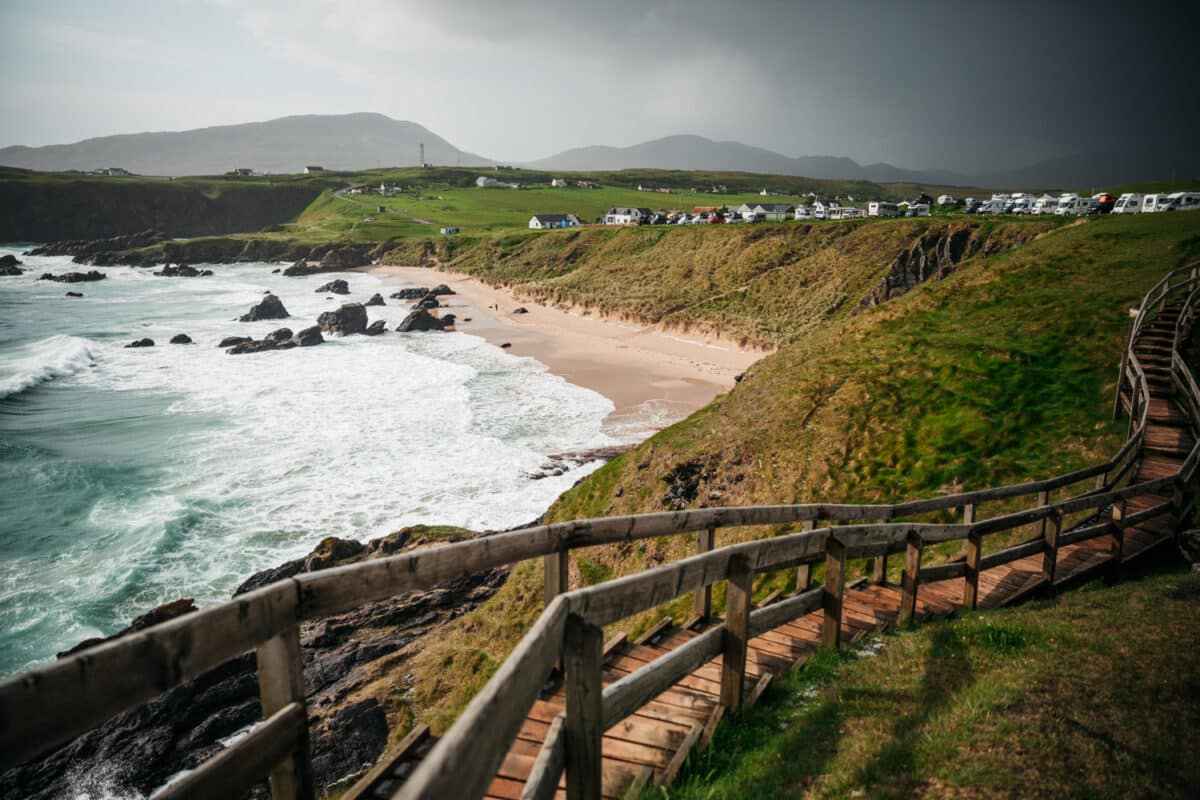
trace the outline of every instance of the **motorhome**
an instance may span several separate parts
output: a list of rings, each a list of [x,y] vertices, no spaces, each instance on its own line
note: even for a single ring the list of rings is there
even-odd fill
[[[1034,201],[1032,209],[1030,213],[1034,215],[1050,215],[1054,213],[1060,199],[1057,195],[1049,194],[1043,194]]]
[[[1143,195],[1138,193],[1125,193],[1120,196],[1114,205],[1112,213],[1117,214],[1134,214],[1141,213],[1142,207]]]
[[[1085,200],[1076,194],[1065,194],[1059,198],[1059,202],[1055,210],[1055,215],[1075,215],[1083,213],[1086,206]]]
[[[1012,205],[1008,212],[1019,215],[1031,214],[1035,201],[1032,195],[1024,193],[1013,193],[1011,201]]]
[[[1200,192],[1176,192],[1167,195],[1167,206],[1161,210],[1200,210]]]
[[[1167,204],[1166,200],[1168,196],[1166,193],[1158,193],[1154,194],[1146,194],[1143,199],[1143,205],[1142,209],[1143,213],[1152,213],[1164,210]]]
[[[895,217],[899,216],[899,211],[896,203],[881,201],[873,201],[868,203],[867,217]]]

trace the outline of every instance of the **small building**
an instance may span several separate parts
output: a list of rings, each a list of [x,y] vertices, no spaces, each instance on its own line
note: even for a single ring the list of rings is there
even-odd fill
[[[566,180],[558,178],[553,178],[550,183],[551,187],[556,188],[565,188],[568,186],[568,182]]]
[[[235,168],[227,173],[227,175],[236,176],[251,176],[254,174],[253,169],[249,168]]]
[[[953,196],[947,194],[943,194],[938,196],[936,203],[938,206],[953,205],[957,204]]]
[[[609,225],[633,225],[642,224],[650,219],[652,213],[649,208],[638,208],[614,207],[607,212],[604,218],[604,224]]]
[[[311,174],[323,172],[326,170],[323,166],[310,165],[304,166],[304,174]]]
[[[842,220],[859,218],[861,215],[861,210],[854,206],[839,206],[828,211],[827,219],[834,220]]]
[[[443,235],[451,235],[459,233],[459,227],[442,227],[439,232]]]
[[[574,183],[577,188],[591,189],[598,188],[598,184],[596,182],[585,180],[579,180]]]
[[[814,210],[812,206],[808,204],[800,204],[795,206],[794,219],[799,220],[808,220],[814,218]]]
[[[387,209],[385,206],[379,205],[381,206],[377,206],[377,213],[386,213]]]
[[[813,215],[815,219],[828,219],[831,212],[840,207],[840,203],[835,200],[816,200],[813,204]]]
[[[575,214],[535,214],[529,219],[528,228],[538,230],[575,227],[580,226],[580,220]]]
[[[788,204],[760,204],[755,206],[755,212],[761,214],[764,220],[778,222],[783,221],[794,217],[795,206]]]
[[[479,176],[475,182],[477,187],[482,188],[519,188],[519,183],[513,183],[503,182],[491,177],[483,176]]]

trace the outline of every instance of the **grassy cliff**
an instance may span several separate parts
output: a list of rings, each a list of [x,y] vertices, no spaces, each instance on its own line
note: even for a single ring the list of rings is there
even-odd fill
[[[796,338],[752,367],[730,393],[610,463],[563,495],[546,516],[554,520],[691,507],[761,503],[893,501],[1043,477],[1109,457],[1122,440],[1125,426],[1110,419],[1114,379],[1131,308],[1166,271],[1200,254],[1200,215],[1179,214],[1091,220],[1038,232],[1015,248],[979,252],[959,262],[951,272],[880,304],[859,309],[844,303],[820,324],[797,327],[772,319]],[[415,715],[443,728],[492,672],[540,609],[541,565],[519,564],[505,588],[480,610],[463,616],[450,636],[424,651],[413,666],[417,686],[409,699]],[[577,552],[572,567],[573,586],[687,556],[693,544],[684,536]],[[826,254],[843,271],[858,263],[859,277],[833,276],[865,288],[885,278],[893,268],[888,259],[838,260],[839,236]],[[783,528],[721,531],[720,543],[787,531]],[[685,601],[664,610],[683,619],[691,605]],[[622,626],[634,630],[651,622],[649,616]],[[765,595],[778,575],[757,587]]]

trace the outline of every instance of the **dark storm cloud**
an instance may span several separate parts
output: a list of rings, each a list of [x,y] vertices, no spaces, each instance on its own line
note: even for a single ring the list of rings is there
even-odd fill
[[[1200,16],[1195,3],[1033,2],[740,2],[701,0],[574,2],[457,2],[438,5],[397,0],[305,0],[226,3],[176,2],[142,5],[126,19],[92,4],[77,4],[49,23],[76,50],[84,33],[100,44],[118,32],[144,42],[175,42],[155,64],[117,65],[148,49],[94,50],[86,73],[56,75],[37,63],[39,35],[24,36],[16,24],[0,35],[4,45],[0,143],[46,143],[122,130],[190,127],[297,113],[373,110],[423,123],[461,147],[497,158],[528,160],[587,143],[624,145],[680,132],[736,140],[793,155],[830,154],[913,167],[977,172],[1021,165],[1056,155],[1145,146],[1191,152],[1200,114],[1192,43]],[[1,12],[6,21],[47,22],[45,4],[16,3]],[[210,67],[188,68],[189,48]],[[183,23],[192,34],[183,42],[175,35]],[[145,102],[145,78],[158,93]]]

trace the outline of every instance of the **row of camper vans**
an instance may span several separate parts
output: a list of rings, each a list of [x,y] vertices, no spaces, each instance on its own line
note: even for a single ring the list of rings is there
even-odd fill
[[[1151,213],[1180,210],[1200,210],[1200,192],[1175,192],[1150,194],[1126,193],[1121,195],[1112,209],[1112,213],[1123,214]]]

